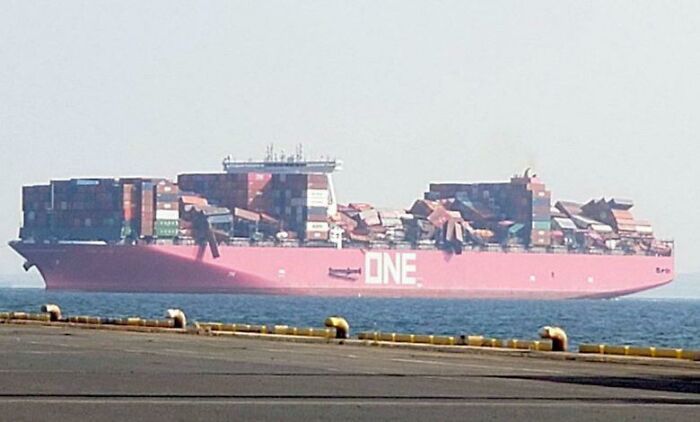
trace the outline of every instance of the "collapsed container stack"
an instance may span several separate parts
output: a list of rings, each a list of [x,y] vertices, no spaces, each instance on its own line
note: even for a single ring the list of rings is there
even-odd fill
[[[332,205],[328,177],[324,174],[276,174],[251,172],[245,173],[202,174],[183,174],[178,176],[178,186],[183,190],[194,192],[204,197],[213,204],[231,209],[234,219],[234,232],[238,235],[251,235],[256,232],[265,235],[274,235],[281,230],[289,237],[298,237],[309,240],[329,240],[329,228],[328,219],[337,212]]]
[[[178,174],[178,186],[181,191],[188,191],[187,198],[196,198],[188,192],[201,196],[208,202],[205,206],[194,204],[206,216],[212,226],[222,231],[224,227],[230,226],[231,235],[235,236],[256,237],[263,230],[270,234],[265,227],[259,226],[260,218],[259,213],[268,211],[272,204],[271,175],[264,173],[206,173],[202,174]],[[190,230],[185,224],[184,230]],[[214,207],[208,208],[208,203]]]
[[[530,176],[527,172],[521,177],[517,176],[512,178],[509,183],[430,183],[429,191],[423,196],[428,200],[436,200],[447,206],[450,210],[459,212],[462,218],[477,230],[478,237],[496,240],[501,243],[507,243],[510,238],[518,238],[520,242],[534,246],[548,246],[551,242],[551,194],[536,176]]]
[[[406,240],[418,244],[422,242],[429,242],[435,238],[436,227],[428,218],[437,210],[443,207],[438,202],[424,199],[417,199],[407,212],[412,218],[405,221],[405,232]]]
[[[385,230],[385,239],[393,241],[401,241],[405,240],[405,234],[404,223],[411,218],[404,210],[379,210],[378,213],[381,225]]]
[[[261,212],[270,210],[272,196],[270,186],[272,175],[265,173],[205,173],[203,174],[178,174],[177,184],[181,190],[193,192],[203,196],[212,204],[231,209],[240,208]]]
[[[577,242],[577,237],[579,230],[577,226],[569,216],[569,214],[559,209],[560,204],[559,202],[551,209],[552,241],[552,245],[571,247],[575,246]]]
[[[592,200],[581,207],[581,211],[584,216],[601,222],[611,227],[618,236],[623,239],[640,239],[653,237],[653,230],[651,226],[648,222],[635,220],[630,210],[633,206],[633,202],[629,200],[615,198],[608,200],[603,199],[597,200]]]

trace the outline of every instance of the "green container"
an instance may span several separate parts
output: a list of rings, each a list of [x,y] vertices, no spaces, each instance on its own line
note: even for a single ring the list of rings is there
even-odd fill
[[[545,231],[551,230],[551,222],[549,221],[533,221],[532,228],[535,230],[547,230]]]
[[[156,220],[154,223],[154,233],[156,237],[161,238],[172,238],[178,236],[179,226],[179,220]]]
[[[133,232],[133,230],[130,222],[124,222],[122,229],[122,237],[125,238],[131,236]]]

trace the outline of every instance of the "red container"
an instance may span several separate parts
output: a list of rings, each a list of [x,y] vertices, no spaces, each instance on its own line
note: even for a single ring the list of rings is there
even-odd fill
[[[306,221],[311,222],[326,222],[328,219],[329,218],[325,215],[308,215],[306,219]]]

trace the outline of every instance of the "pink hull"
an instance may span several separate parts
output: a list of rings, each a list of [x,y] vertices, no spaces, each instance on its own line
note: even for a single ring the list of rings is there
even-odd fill
[[[220,258],[214,259],[208,249],[191,246],[158,245],[120,246],[65,244],[44,245],[40,244],[10,243],[12,247],[40,271],[48,289],[61,289],[122,292],[236,292],[342,296],[386,296],[546,299],[581,298],[610,298],[653,288],[670,282],[674,275],[674,257],[528,253],[482,252],[466,251],[460,255],[432,250],[383,250],[220,246]]]

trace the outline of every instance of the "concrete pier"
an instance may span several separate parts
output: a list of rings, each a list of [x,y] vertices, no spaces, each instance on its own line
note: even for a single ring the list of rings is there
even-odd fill
[[[0,325],[0,420],[208,420],[513,420],[697,420],[700,410],[700,371],[695,367],[669,367],[652,365],[566,361],[487,354],[459,354],[428,351],[329,344],[294,343],[253,339],[79,329],[66,327],[15,325]]]

